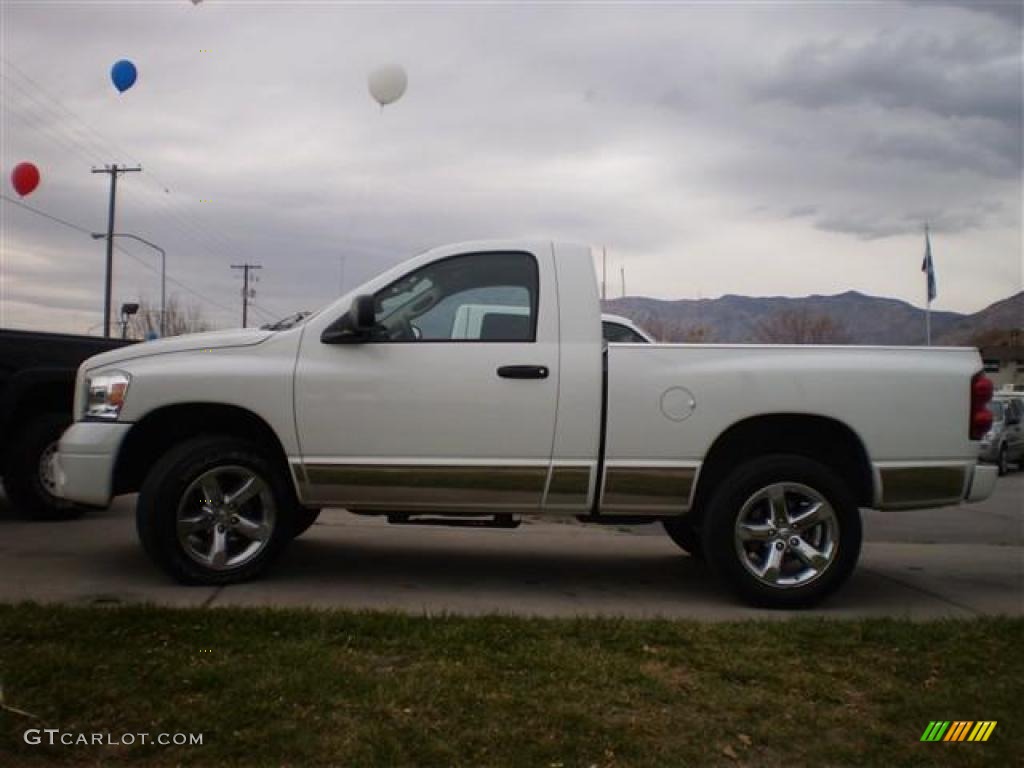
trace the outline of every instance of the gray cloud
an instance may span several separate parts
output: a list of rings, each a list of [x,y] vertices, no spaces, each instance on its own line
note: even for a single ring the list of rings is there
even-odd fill
[[[797,294],[847,288],[831,281],[837,270],[720,268],[723,253],[787,256],[798,248],[835,253],[837,233],[845,236],[844,253],[871,258],[920,233],[921,217],[992,262],[964,280],[960,308],[975,308],[1011,291],[991,276],[1018,269],[1020,230],[1020,35],[996,12],[891,4],[532,6],[374,6],[205,3],[178,4],[7,5],[4,54],[103,135],[99,140],[42,97],[39,102],[1,77],[4,166],[32,157],[44,167],[44,184],[28,202],[92,229],[104,227],[106,178],[89,174],[91,163],[140,161],[147,172],[123,180],[117,227],[149,237],[168,248],[171,274],[214,302],[207,309],[221,325],[237,318],[239,286],[228,266],[246,259],[264,264],[257,300],[269,315],[319,306],[337,296],[342,265],[347,288],[420,249],[448,241],[496,236],[545,236],[607,245],[638,273],[630,289],[665,296],[737,292],[737,273],[758,276],[752,291]],[[55,303],[86,312],[96,305],[103,245],[3,205],[4,239],[0,267],[0,322],[50,323]],[[368,99],[364,77],[369,67],[399,60],[410,70],[410,91],[382,114]],[[117,257],[116,301],[155,291],[154,274],[126,256]],[[124,55],[135,58],[141,70],[137,87],[118,97],[106,81],[109,64]],[[856,287],[916,299],[920,287],[883,276]],[[153,262],[151,251],[125,243],[140,260]]]
[[[915,209],[905,213],[895,212],[879,214],[874,211],[857,211],[828,214],[814,217],[814,226],[822,230],[853,235],[866,241],[901,235],[913,235],[921,232],[923,224],[927,223],[934,234],[950,234],[983,227],[993,213],[998,212],[1002,206],[997,202],[988,202],[952,211],[933,208]]]
[[[1017,27],[1024,26],[1024,5],[1018,0],[912,0],[911,5],[928,6],[944,6],[961,9],[967,11],[989,15],[1001,21]]]

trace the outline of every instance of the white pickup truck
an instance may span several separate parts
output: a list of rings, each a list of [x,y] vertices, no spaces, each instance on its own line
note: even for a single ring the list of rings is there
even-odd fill
[[[137,526],[142,545],[155,562],[181,583],[226,584],[260,575],[324,505],[405,523],[516,525],[522,515],[564,516],[592,523],[661,522],[677,545],[706,561],[744,599],[764,606],[793,607],[815,603],[845,582],[862,547],[859,507],[893,510],[949,505],[986,498],[993,488],[997,468],[978,465],[978,439],[988,429],[991,388],[975,349],[720,345],[604,344],[591,251],[581,246],[514,241],[470,243],[439,248],[414,257],[288,329],[222,331],[130,346],[89,358],[78,371],[75,422],[62,437],[53,467],[59,496],[103,506],[115,495],[138,491]],[[516,306],[518,311],[490,312],[470,330],[460,306]]]

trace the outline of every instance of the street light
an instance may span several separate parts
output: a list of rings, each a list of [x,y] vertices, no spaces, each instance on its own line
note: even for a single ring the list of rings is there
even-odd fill
[[[136,235],[127,233],[113,233],[110,237],[124,237],[138,241],[160,252],[161,256],[161,298],[160,321],[160,334],[163,338],[166,334],[166,251],[156,244]],[[108,238],[105,233],[92,233],[91,237],[96,240]]]
[[[129,318],[137,313],[139,309],[139,303],[123,303],[121,307],[121,315],[122,331],[121,338],[125,340]]]

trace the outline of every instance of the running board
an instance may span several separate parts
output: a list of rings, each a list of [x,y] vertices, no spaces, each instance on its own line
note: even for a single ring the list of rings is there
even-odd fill
[[[488,518],[444,517],[414,514],[387,514],[387,523],[398,525],[429,525],[455,527],[497,528],[509,529],[518,528],[522,521],[509,514],[501,514]]]

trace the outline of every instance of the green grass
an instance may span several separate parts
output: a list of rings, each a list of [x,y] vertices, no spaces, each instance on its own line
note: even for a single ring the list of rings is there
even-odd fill
[[[193,765],[493,766],[876,765],[1021,765],[1024,712],[1024,619],[914,623],[890,620],[699,623],[668,621],[413,617],[398,614],[234,609],[86,608],[0,605],[0,672],[7,705],[37,714],[39,721],[0,711],[0,765],[102,764]],[[26,727],[57,728],[72,732],[203,732],[203,746],[30,747],[21,740]],[[989,743],[922,743],[918,741],[930,719],[999,720]]]

